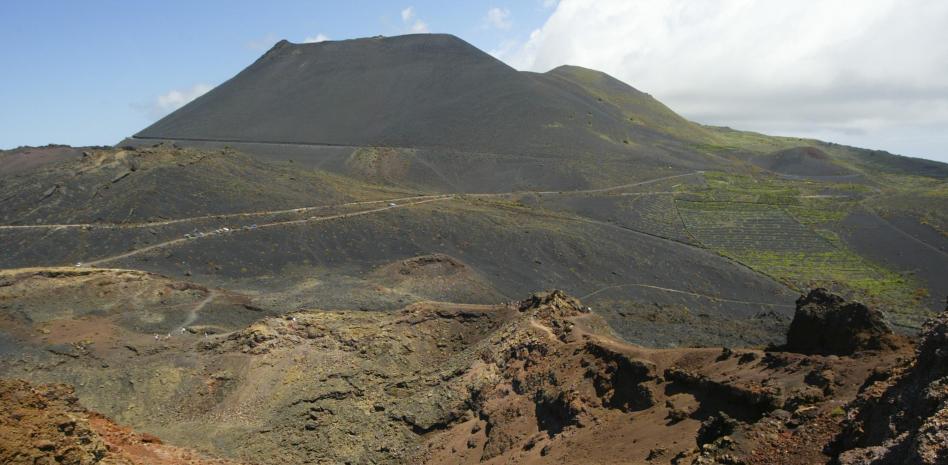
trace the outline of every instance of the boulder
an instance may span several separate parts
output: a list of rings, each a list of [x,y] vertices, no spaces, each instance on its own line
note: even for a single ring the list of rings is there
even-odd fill
[[[885,320],[882,313],[857,302],[847,302],[841,297],[820,288],[811,290],[806,296],[801,296],[796,302],[796,311],[788,332],[785,350],[804,354],[847,355],[866,350],[882,350],[897,347],[897,338]]]

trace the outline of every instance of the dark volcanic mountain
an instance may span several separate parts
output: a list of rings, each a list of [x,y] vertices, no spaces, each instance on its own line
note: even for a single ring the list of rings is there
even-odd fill
[[[282,41],[233,78],[135,135],[126,145],[141,145],[164,139],[201,147],[231,146],[264,158],[292,159],[346,175],[354,174],[347,147],[388,147],[397,149],[397,159],[415,161],[394,181],[441,190],[474,192],[534,189],[557,190],[618,184],[622,180],[705,169],[735,169],[735,163],[749,161],[775,171],[788,164],[785,158],[821,150],[800,148],[816,143],[834,154],[814,162],[823,174],[853,174],[852,166],[947,178],[948,172],[944,164],[790,138],[776,138],[695,124],[679,116],[651,96],[599,71],[564,65],[545,73],[520,72],[452,35],[418,34],[301,44]],[[798,163],[790,159],[790,175],[799,175]],[[781,150],[772,162],[765,156]]]
[[[135,137],[358,146],[438,147],[481,152],[551,155],[630,150],[629,141],[673,141],[659,129],[632,122],[619,106],[607,103],[582,86],[600,81],[610,90],[621,92],[648,112],[647,118],[660,119],[693,132],[688,136],[701,137],[701,130],[677,116],[648,95],[599,73],[584,74],[566,66],[543,74],[519,72],[455,36],[424,34],[384,38],[375,38],[305,44],[282,41],[237,76],[139,133]]]

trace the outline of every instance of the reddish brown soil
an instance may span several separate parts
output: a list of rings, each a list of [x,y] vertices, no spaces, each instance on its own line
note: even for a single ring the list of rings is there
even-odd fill
[[[477,406],[463,421],[427,438],[425,463],[578,463],[775,464],[798,465],[828,462],[822,448],[840,432],[844,417],[842,406],[856,396],[860,386],[876,367],[891,366],[912,353],[907,345],[887,352],[861,353],[857,357],[816,356],[752,350],[690,349],[654,350],[623,344],[592,328],[599,318],[580,312],[578,303],[564,297],[540,304],[530,323],[536,334],[545,338],[514,347],[509,359],[474,367],[474,374],[500,376],[497,383],[476,394]],[[698,444],[702,424],[722,413],[737,420],[733,431]]]
[[[154,436],[137,433],[116,424],[106,417],[86,410],[79,404],[70,387],[63,385],[32,385],[22,380],[0,380],[0,463],[11,465],[61,464],[68,465],[106,464],[127,465],[229,465],[235,462],[207,458],[193,451],[164,444]]]
[[[0,151],[0,161],[3,165],[5,174],[15,174],[32,171],[47,165],[71,159],[80,157],[84,148],[73,147],[61,145],[50,145],[42,147],[24,147],[6,151]]]

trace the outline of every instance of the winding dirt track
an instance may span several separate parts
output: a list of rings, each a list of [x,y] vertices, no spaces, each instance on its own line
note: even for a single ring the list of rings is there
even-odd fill
[[[152,222],[120,224],[111,223],[83,224],[5,225],[0,225],[0,229],[30,229],[51,230],[74,228],[118,229],[160,226],[209,219],[222,219],[308,212],[323,209],[364,205],[384,204],[384,206],[360,211],[324,216],[318,216],[260,224],[256,229],[261,229],[342,219],[378,213],[433,202],[469,198],[494,198],[520,194],[557,195],[569,195],[602,193],[651,184],[666,180],[704,174],[703,170],[679,174],[603,188],[566,191],[520,191],[496,193],[424,195],[367,201],[348,202],[343,204],[310,206],[291,209],[234,213],[181,218]],[[82,267],[92,267],[143,254],[155,250],[182,244],[186,242],[214,238],[225,235],[247,233],[254,231],[255,229],[236,229],[225,232],[211,233],[197,237],[180,237],[119,254],[82,263]],[[679,245],[695,248],[702,248],[695,245],[606,222],[578,216],[571,216],[563,218],[602,226],[613,227],[625,232],[639,234],[673,242]],[[590,297],[607,289],[626,286],[638,286],[729,302],[747,304],[773,305],[719,298],[714,296],[643,284],[622,284],[606,287],[586,296]],[[738,265],[746,267],[743,263],[728,259]]]
[[[580,297],[580,300],[585,300],[607,290],[628,287],[639,287],[657,290],[667,292],[681,294],[723,302],[764,306],[785,307],[795,307],[795,305],[789,304],[779,304],[738,300],[725,298],[683,290],[675,289],[640,283],[623,283],[604,287]]]
[[[438,195],[420,195],[416,196],[366,201],[361,201],[338,204],[311,206],[288,209],[206,215],[157,221],[134,223],[86,223],[52,224],[12,225],[0,225],[0,230],[23,229],[69,229],[73,228],[98,229],[123,229],[142,228],[169,225],[209,219],[224,219],[299,213],[334,208],[385,203],[442,197]]]
[[[259,225],[256,229],[260,229],[297,224],[317,222],[348,218],[382,212],[431,202],[473,197],[480,198],[499,197],[523,193],[533,193],[542,195],[599,193],[655,183],[665,180],[703,174],[703,170],[687,173],[674,175],[643,181],[604,188],[568,191],[531,191],[477,194],[452,194],[405,197],[373,201],[355,202],[337,205],[335,207],[381,203],[387,202],[383,207],[347,213],[318,217],[273,222]],[[215,237],[226,234],[235,234],[249,232],[254,230],[235,229],[229,232],[210,234],[204,236],[177,238],[120,254],[86,262],[81,266],[94,266],[142,254],[150,251],[191,241]],[[140,227],[139,225],[157,226],[201,219],[262,215],[270,215],[278,213],[297,213],[317,209],[329,208],[334,206],[316,206],[276,211],[249,212],[224,215],[207,215],[199,217],[185,218],[129,225],[101,224],[92,227],[105,228],[117,228]],[[0,226],[0,229],[25,228],[37,228],[54,229],[68,227],[80,227],[93,225],[21,225],[19,226]],[[396,203],[408,199],[412,201]]]
[[[318,217],[311,217],[303,219],[291,220],[262,224],[255,229],[262,229],[288,225],[316,222],[355,217],[410,206],[437,201],[452,199],[455,196],[448,195],[398,204],[390,204],[383,207],[355,212]],[[208,239],[223,235],[247,233],[255,230],[236,229],[228,232],[216,234],[209,234],[200,237],[178,238],[162,242],[114,256],[107,257],[84,263],[83,266],[96,266],[100,264],[139,255],[146,252],[190,241]]]
[[[705,172],[700,170],[692,172],[662,177],[649,180],[608,187],[603,188],[567,191],[523,191],[499,193],[465,194],[469,197],[490,197],[505,196],[515,194],[523,194],[552,195],[561,194],[565,195],[570,194],[586,194],[607,192],[656,183],[661,181],[690,176],[703,174]]]
[[[557,195],[585,194],[606,192],[655,183],[665,180],[703,174],[703,171],[696,171],[627,184],[603,188],[567,191],[517,191],[496,193],[452,194],[441,194],[421,195],[337,204],[309,206],[289,209],[205,215],[156,221],[133,223],[77,223],[55,224],[0,225],[0,230],[33,229],[68,229],[72,228],[99,229],[123,229],[155,227],[211,219],[223,219],[301,213],[324,209],[384,203],[393,203],[418,200],[441,200],[447,198],[458,198],[462,197],[477,198],[501,197],[520,194]],[[384,208],[371,211],[381,211],[389,208]],[[417,203],[412,201],[406,205]]]
[[[210,215],[140,223],[118,224],[114,223],[19,225],[0,225],[0,229],[30,229],[51,230],[75,228],[119,229],[161,226],[210,219],[242,218],[280,214],[295,214],[333,208],[381,204],[385,206],[352,212],[259,224],[256,229],[264,229],[292,225],[336,220],[384,212],[390,210],[440,201],[477,198],[495,198],[521,194],[554,195],[576,195],[602,193],[651,184],[667,180],[703,174],[703,170],[602,188],[567,191],[520,191],[496,193],[423,195],[376,200],[351,202],[340,204],[311,206],[289,209]],[[180,237],[123,253],[83,263],[82,267],[96,266],[191,241],[208,239],[220,236],[253,232],[255,229],[235,229],[225,232],[211,233],[197,237]],[[582,297],[585,299],[610,289],[625,287],[640,287],[725,302],[767,306],[783,306],[774,304],[722,298],[710,295],[640,283],[629,283],[606,286]],[[578,216],[571,216],[563,218],[592,224],[616,228],[624,232],[644,235],[673,242],[679,245],[694,248],[702,248],[695,245],[606,222]],[[196,318],[196,311],[215,298],[213,292],[205,301],[201,302],[188,318]],[[724,257],[740,266],[747,267],[740,262]]]
[[[219,292],[213,289],[208,291],[207,296],[201,301],[190,309],[186,318],[182,324],[176,328],[174,332],[176,333],[182,329],[188,327],[196,321],[198,317],[198,313],[208,304],[218,297]]]

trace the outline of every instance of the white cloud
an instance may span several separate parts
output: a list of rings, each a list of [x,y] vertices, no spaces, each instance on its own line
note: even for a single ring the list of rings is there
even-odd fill
[[[547,22],[523,43],[501,51],[500,57],[516,68],[543,71],[568,63],[603,70],[657,97],[682,114],[700,122],[786,134],[813,135],[861,146],[907,139],[899,134],[919,134],[918,127],[948,129],[948,80],[948,2],[940,0],[849,0],[781,2],[758,0],[561,0]],[[932,134],[930,144],[913,137],[913,143],[879,147],[914,155],[948,159],[948,148],[943,145],[944,137]]]
[[[318,33],[316,36],[308,37],[306,37],[303,41],[303,43],[316,43],[330,40],[330,38],[326,35],[322,33]]]
[[[401,17],[403,22],[406,26],[408,31],[415,33],[429,33],[429,28],[426,22],[417,17],[413,7],[407,7],[401,11]]]
[[[260,38],[248,41],[245,44],[245,48],[254,51],[268,50],[270,48],[279,40],[273,33],[269,33],[264,36]]]
[[[500,29],[509,29],[512,25],[510,18],[510,9],[493,7],[488,10],[485,21],[488,26]]]
[[[420,20],[416,20],[411,26],[410,31],[416,33],[428,33],[429,31],[428,25],[424,22]]]
[[[208,84],[200,83],[189,88],[172,90],[155,98],[155,100],[147,104],[139,104],[133,106],[143,111],[151,118],[158,119],[181,107],[211,90],[214,86]]]

